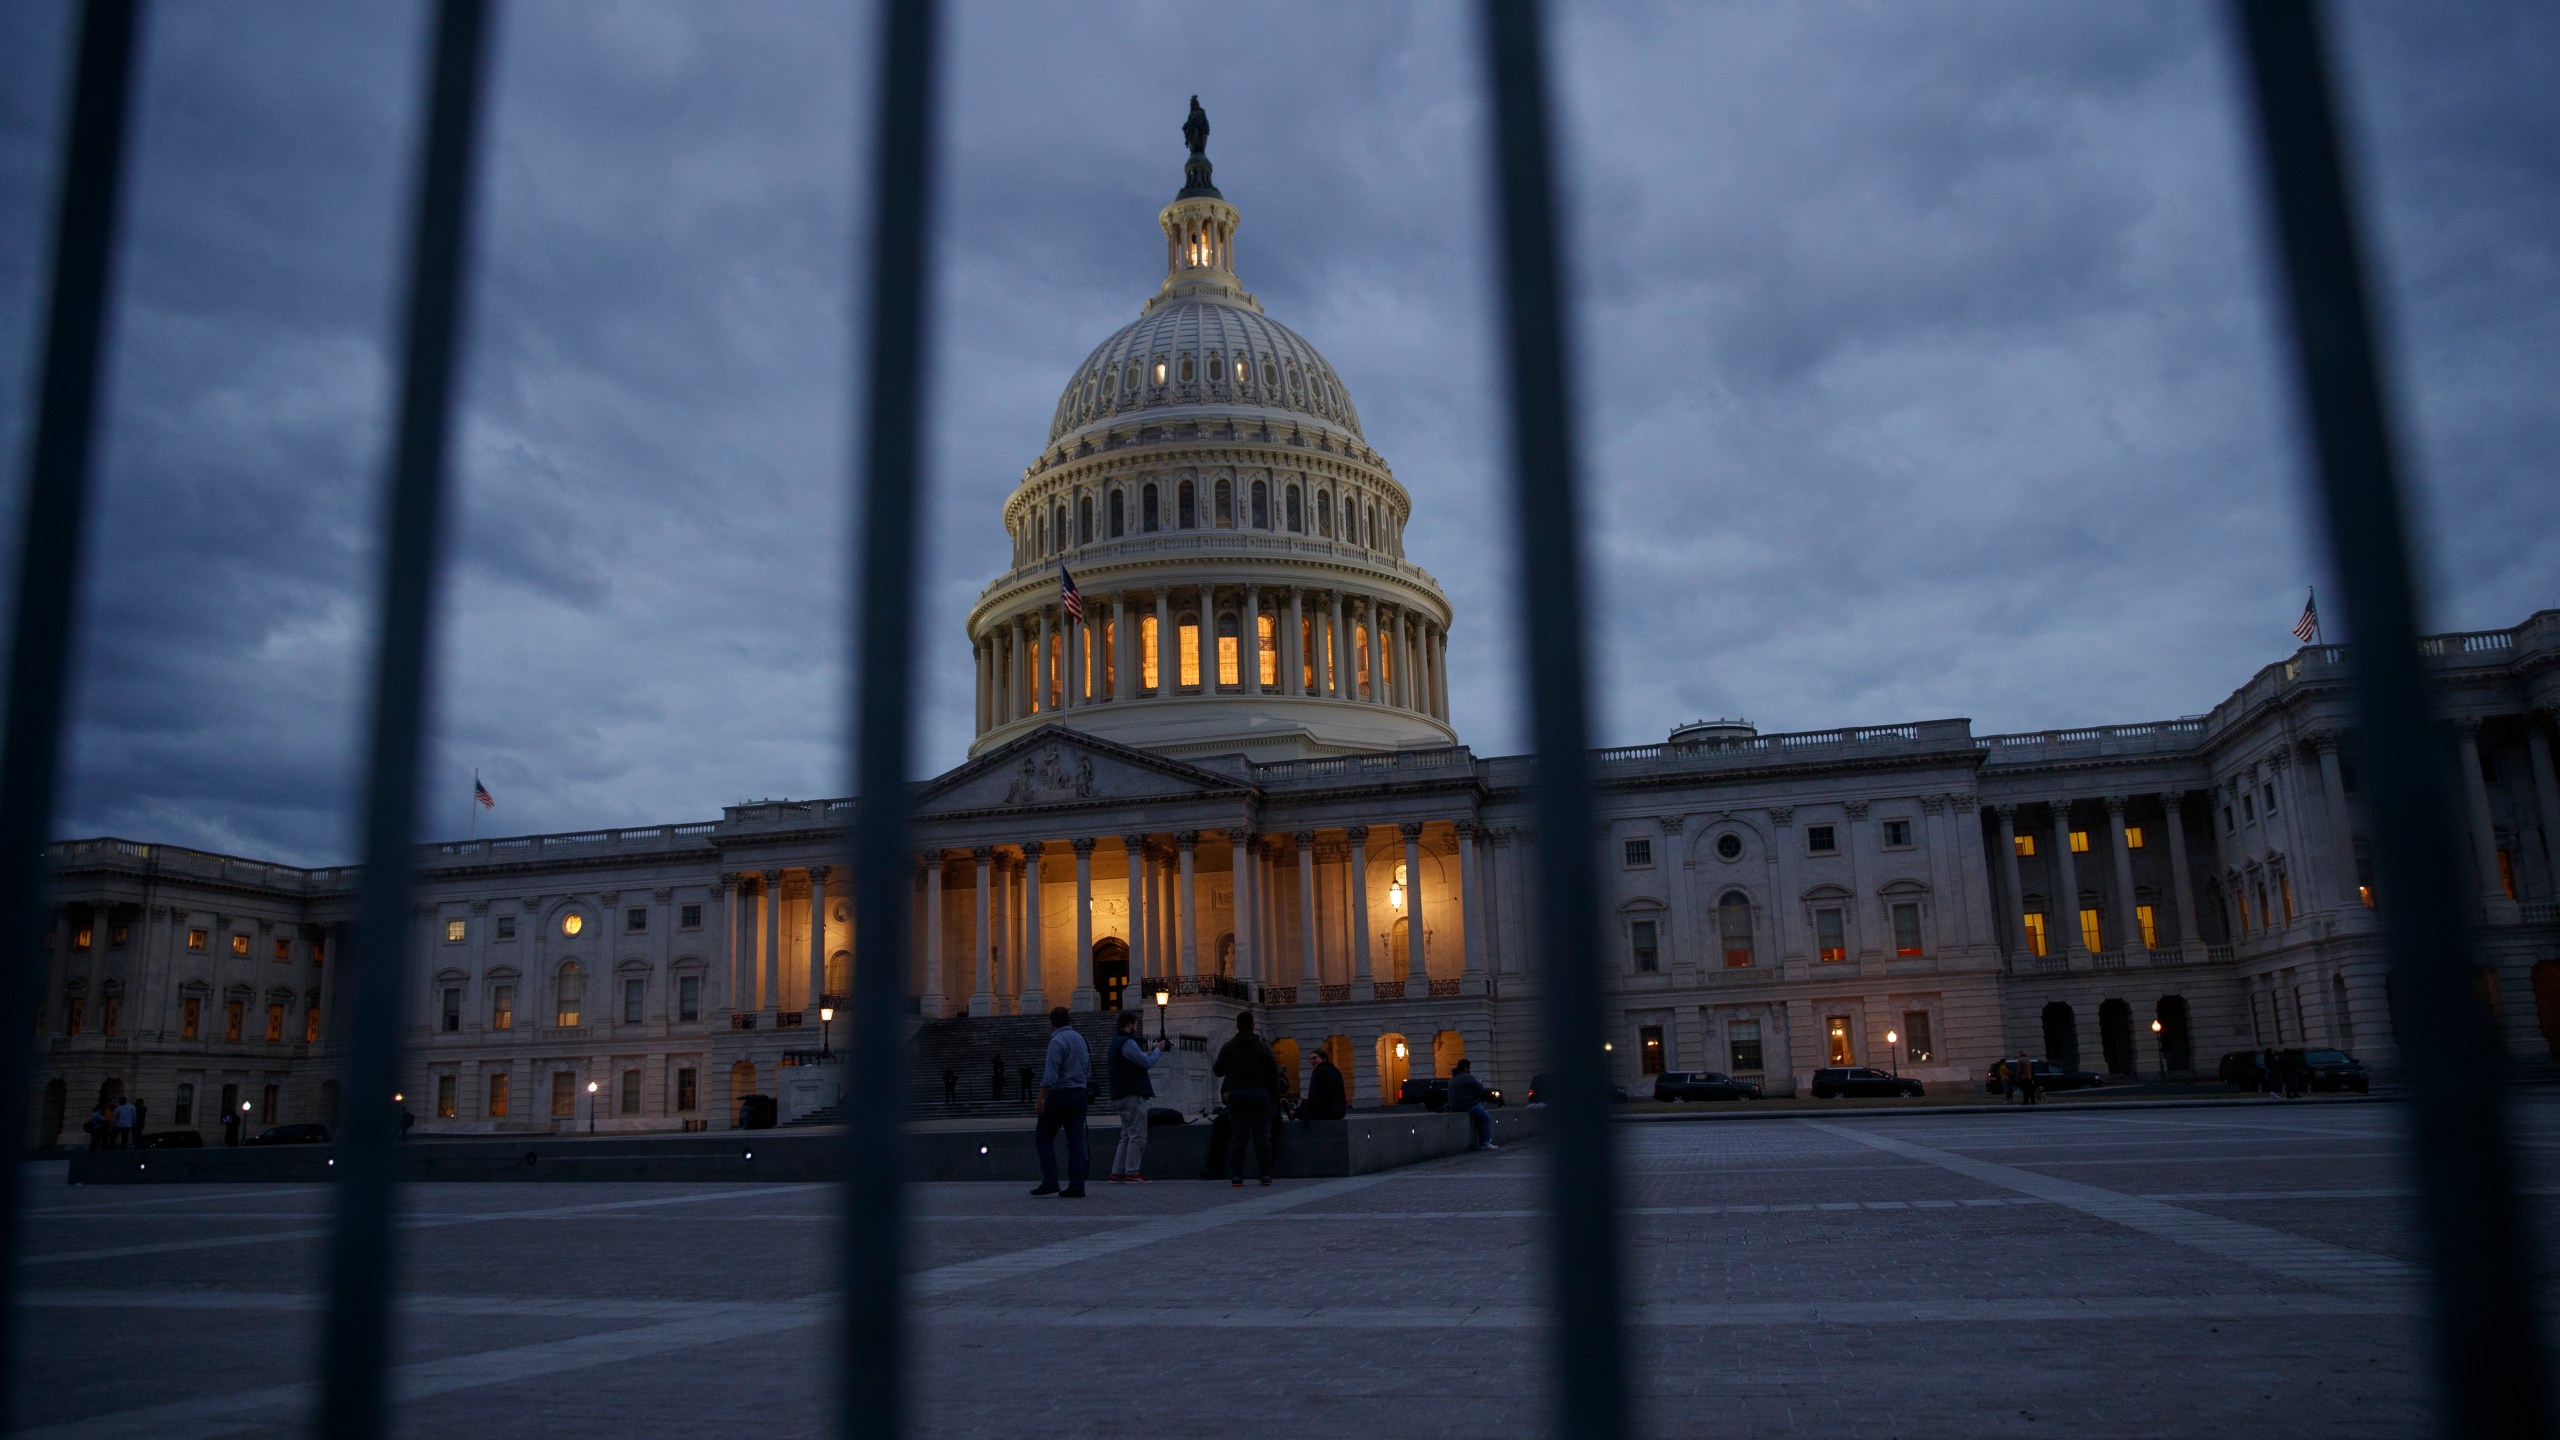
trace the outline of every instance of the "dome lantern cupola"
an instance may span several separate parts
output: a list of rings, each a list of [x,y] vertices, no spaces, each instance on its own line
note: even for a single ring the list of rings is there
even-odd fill
[[[1233,241],[1241,216],[1211,182],[1211,164],[1204,153],[1210,125],[1196,95],[1183,131],[1190,153],[1185,166],[1185,186],[1158,217],[1167,241],[1167,274],[1159,293],[1147,308],[1176,299],[1222,300],[1260,310],[1259,303],[1244,291],[1233,270]]]

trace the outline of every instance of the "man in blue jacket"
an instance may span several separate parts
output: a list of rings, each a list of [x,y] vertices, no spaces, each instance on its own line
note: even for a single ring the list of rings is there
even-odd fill
[[[1090,1054],[1082,1037],[1071,1026],[1071,1012],[1063,1006],[1050,1010],[1051,1034],[1035,1100],[1035,1144],[1042,1172],[1042,1183],[1031,1192],[1035,1196],[1057,1195],[1061,1198],[1084,1198],[1088,1170],[1087,1113],[1090,1076]],[[1067,1184],[1060,1189],[1054,1141],[1061,1129],[1066,1133],[1068,1157]]]
[[[1145,1182],[1148,1178],[1142,1172],[1153,1089],[1150,1073],[1164,1048],[1163,1042],[1140,1042],[1141,1015],[1134,1011],[1122,1011],[1118,1017],[1117,1030],[1108,1048],[1108,1072],[1122,1127],[1109,1178],[1114,1183]]]

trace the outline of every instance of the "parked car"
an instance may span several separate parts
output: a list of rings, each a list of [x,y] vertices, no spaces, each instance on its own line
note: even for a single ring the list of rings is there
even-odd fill
[[[1401,1085],[1396,1104],[1421,1104],[1428,1112],[1437,1113],[1447,1110],[1450,1079],[1444,1077],[1407,1078]],[[1488,1087],[1487,1105],[1500,1109],[1505,1103],[1499,1088]]]
[[[1546,1073],[1540,1072],[1532,1075],[1526,1104],[1535,1106],[1548,1103],[1551,1097],[1548,1092],[1549,1078]],[[1633,1098],[1627,1087],[1621,1084],[1613,1084],[1610,1088],[1612,1100],[1618,1103],[1630,1103]]]
[[[136,1149],[188,1149],[203,1148],[203,1138],[199,1132],[192,1130],[173,1130],[140,1135],[136,1141]]]
[[[2303,1088],[2315,1091],[2369,1093],[2369,1077],[2363,1064],[2347,1053],[2333,1049],[2289,1049],[2278,1053],[2279,1074],[2286,1068],[2293,1069]]]
[[[2218,1077],[2225,1085],[2253,1091],[2269,1089],[2268,1079],[2275,1073],[2274,1059],[2277,1051],[2253,1050],[2229,1053],[2222,1057],[2218,1069]]]
[[[1653,1098],[1658,1101],[1759,1100],[1762,1096],[1761,1086],[1716,1072],[1666,1072],[1656,1077]]]
[[[1829,1067],[1816,1070],[1813,1078],[1812,1093],[1815,1098],[1833,1098],[1867,1096],[1896,1097],[1918,1097],[1925,1093],[1923,1083],[1917,1079],[1902,1077],[1870,1067]]]
[[[270,1126],[243,1143],[254,1145],[278,1145],[329,1144],[331,1138],[328,1127],[315,1123],[298,1123]]]
[[[1994,1094],[2004,1093],[2005,1087],[2000,1071],[2001,1063],[2014,1075],[2022,1066],[2030,1066],[2038,1089],[2048,1092],[2101,1088],[2106,1082],[2105,1077],[2097,1072],[2065,1067],[2050,1060],[2027,1061],[2019,1057],[2009,1057],[1985,1072],[1984,1092]]]

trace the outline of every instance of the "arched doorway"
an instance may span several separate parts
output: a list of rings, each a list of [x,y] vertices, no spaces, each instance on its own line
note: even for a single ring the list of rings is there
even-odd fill
[[[1404,1036],[1400,1033],[1390,1032],[1381,1036],[1376,1045],[1377,1072],[1379,1076],[1380,1102],[1384,1104],[1398,1104],[1404,1083],[1409,1077],[1410,1051]]]
[[[2155,1008],[2155,1018],[2160,1026],[2159,1041],[2163,1065],[2172,1072],[2186,1072],[2192,1069],[2190,1026],[2187,1002],[2179,994],[2160,997]]]
[[[1301,1076],[1301,1054],[1298,1042],[1290,1038],[1281,1038],[1273,1043],[1272,1048],[1283,1082],[1286,1095],[1294,1101],[1303,1091]]]
[[[2055,1001],[2047,1004],[2042,1010],[2042,1028],[2045,1058],[2066,1068],[2078,1068],[2080,1056],[2075,1016],[2071,1006],[2063,1002]]]
[[[46,1082],[43,1094],[40,1131],[44,1148],[51,1148],[58,1144],[66,1121],[67,1089],[65,1082],[58,1076]]]
[[[1455,1030],[1444,1030],[1436,1033],[1433,1040],[1433,1073],[1437,1076],[1446,1077],[1454,1074],[1456,1065],[1467,1056],[1463,1036]]]
[[[1353,1066],[1353,1048],[1347,1036],[1337,1034],[1327,1037],[1322,1046],[1342,1076],[1345,1090],[1345,1102],[1347,1106],[1357,1106],[1357,1085],[1356,1072]]]
[[[1122,1009],[1124,995],[1130,982],[1129,945],[1118,937],[1104,937],[1094,943],[1092,953],[1093,976],[1101,1010],[1108,1012]]]
[[[854,982],[852,957],[849,951],[838,950],[829,955],[825,964],[823,994],[843,1000],[852,996]]]
[[[2534,963],[2530,974],[2539,1028],[2553,1056],[2560,1057],[2560,960],[2545,958]]]
[[[741,1060],[733,1065],[730,1074],[732,1104],[740,1098],[757,1093],[758,1073],[756,1065],[751,1061]]]
[[[2108,998],[2102,1002],[2100,1012],[2102,1052],[2108,1072],[2114,1075],[2134,1075],[2137,1065],[2129,1004],[2121,998]]]

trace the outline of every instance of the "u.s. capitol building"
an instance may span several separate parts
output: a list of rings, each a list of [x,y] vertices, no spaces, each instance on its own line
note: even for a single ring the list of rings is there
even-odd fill
[[[1708,721],[1596,757],[1602,834],[1558,838],[1529,831],[1526,758],[1477,756],[1461,743],[1448,700],[1449,600],[1404,550],[1414,508],[1326,359],[1244,290],[1235,260],[1240,213],[1213,185],[1198,124],[1182,191],[1160,212],[1167,275],[1157,293],[1069,375],[1043,444],[1002,511],[1014,559],[968,614],[978,729],[966,764],[918,787],[910,986],[928,1081],[957,1055],[964,1102],[985,1099],[1011,1016],[1171,1004],[1154,1024],[1206,1038],[1249,1003],[1295,1069],[1329,1047],[1364,1105],[1469,1056],[1499,1084],[1523,1088],[1537,1065],[1539,980],[1527,935],[1542,846],[1600,845],[1619,1074],[1633,1088],[1659,1069],[1723,1069],[1787,1093],[1827,1064],[1891,1065],[1938,1088],[1972,1084],[1998,1055],[2035,1054],[2123,1075],[2210,1073],[2222,1052],[2259,1045],[2336,1044],[2387,1068],[2395,1054],[2341,651],[2315,645],[2268,665],[2201,717],[1988,737],[1953,718],[1766,736],[1739,722]],[[824,1091],[828,1022],[857,950],[842,845],[852,800],[740,805],[699,823],[439,844],[421,852],[406,1101],[427,1131],[720,1128],[748,1096]],[[45,986],[38,1138],[74,1134],[92,1102],[119,1088],[147,1100],[151,1128],[335,1118],[340,975],[356,896],[351,868],[306,869],[106,837],[59,844]],[[2520,1057],[2560,1052],[2560,800],[2550,751],[2560,700],[2560,611],[2427,642],[2444,709],[2461,729],[2468,862],[2491,991]]]

